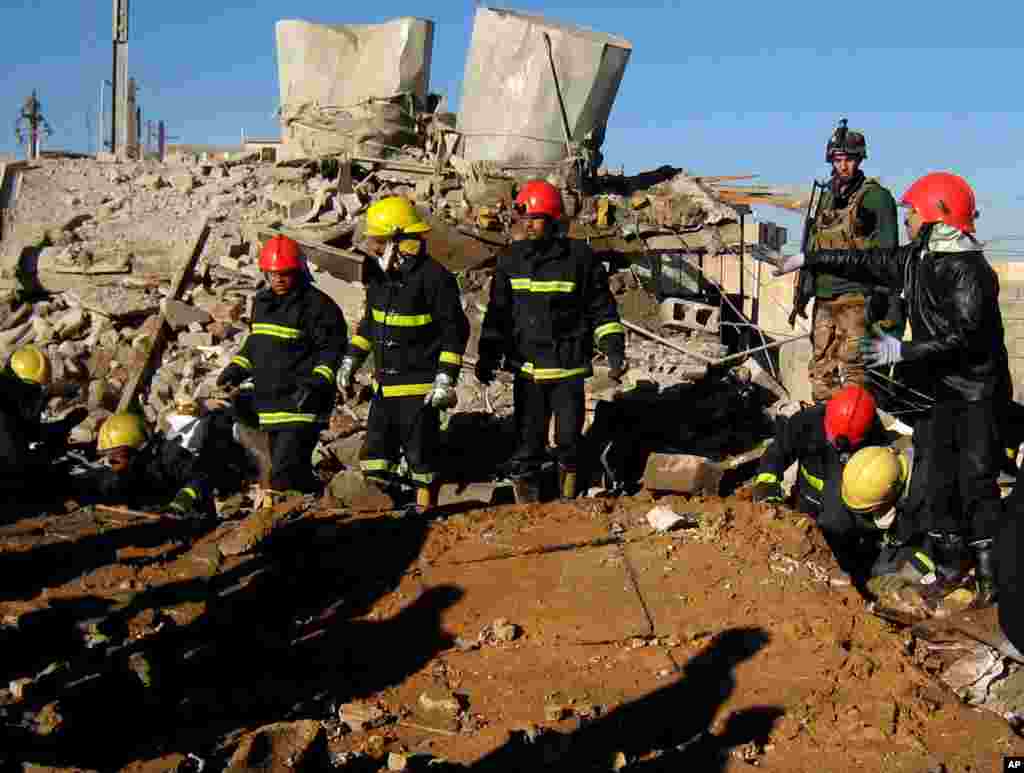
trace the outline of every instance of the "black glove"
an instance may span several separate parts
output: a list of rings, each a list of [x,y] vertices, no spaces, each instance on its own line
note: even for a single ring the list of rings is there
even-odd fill
[[[70,432],[88,416],[88,409],[84,407],[77,407],[60,420],[42,425],[40,432],[40,440],[52,451],[58,450],[66,446]]]
[[[221,373],[218,378],[216,384],[220,387],[234,387],[240,385],[250,377],[248,370],[235,363],[231,363]]]
[[[204,514],[198,508],[198,497],[191,492],[189,488],[182,488],[170,503],[160,510],[161,513],[173,516],[178,518],[191,520],[204,518]]]
[[[753,488],[753,501],[756,503],[779,503],[783,502],[783,491],[781,485],[777,482],[760,481],[756,483]]]
[[[478,381],[483,385],[487,385],[494,381],[497,364],[491,359],[481,357],[477,362],[474,373]]]
[[[331,400],[335,392],[335,388],[333,384],[318,376],[300,382],[295,394],[296,405],[299,412],[320,413],[325,412],[333,407]]]
[[[609,366],[609,377],[617,382],[621,382],[624,375],[628,369],[628,365],[625,358],[625,335],[614,333],[604,337],[601,342],[601,347],[607,358]]]

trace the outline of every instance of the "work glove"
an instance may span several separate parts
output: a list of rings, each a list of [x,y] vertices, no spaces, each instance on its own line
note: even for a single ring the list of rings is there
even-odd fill
[[[235,363],[231,363],[225,368],[218,377],[216,384],[219,387],[237,387],[250,377],[249,372],[241,366]]]
[[[622,352],[614,352],[607,355],[610,368],[608,374],[610,378],[617,382],[621,383],[625,374],[628,370],[628,365]]]
[[[858,344],[865,366],[869,368],[880,367],[887,367],[902,362],[902,342],[894,336],[884,334],[879,336],[867,336],[859,339]]]
[[[88,409],[84,407],[77,407],[60,420],[41,425],[40,439],[51,452],[59,451],[66,446],[68,437],[72,430],[88,416]]]
[[[493,360],[482,357],[477,362],[474,372],[477,380],[484,386],[488,385],[494,381],[497,365]]]
[[[439,410],[448,410],[454,408],[457,404],[457,394],[452,378],[448,375],[444,373],[438,373],[435,378],[432,389],[425,397],[424,404]]]
[[[760,481],[754,484],[752,498],[755,503],[775,504],[783,502],[783,491],[781,486],[778,482]]]
[[[337,382],[338,389],[348,397],[352,395],[354,384],[354,376],[358,366],[354,358],[350,356],[345,356],[338,371]]]
[[[295,393],[296,406],[299,412],[318,413],[326,412],[330,408],[334,390],[331,384],[318,375],[304,380],[299,383]]]
[[[162,508],[160,512],[168,515],[172,515],[184,519],[199,519],[203,517],[203,513],[198,509],[198,499],[188,488],[182,488],[169,504]]]
[[[780,259],[774,272],[774,276],[780,276],[794,272],[802,268],[805,263],[805,256],[801,252],[793,255]]]

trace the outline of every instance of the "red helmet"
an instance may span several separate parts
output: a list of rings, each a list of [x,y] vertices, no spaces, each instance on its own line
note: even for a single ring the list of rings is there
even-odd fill
[[[973,233],[975,229],[974,221],[977,216],[975,196],[973,190],[965,180],[956,174],[945,172],[936,172],[925,175],[912,184],[902,198],[901,203],[912,207],[922,218],[925,223],[942,222],[954,227],[965,233]]]
[[[264,271],[281,272],[302,269],[301,254],[299,246],[293,239],[285,236],[278,235],[272,237],[263,247],[260,253],[259,264],[259,270]]]
[[[517,208],[523,208],[523,212],[526,216],[535,215],[542,215],[555,219],[561,218],[563,214],[563,207],[561,195],[555,187],[546,181],[542,180],[530,180],[521,187],[515,201]]]
[[[824,424],[826,437],[830,444],[838,448],[845,446],[844,450],[853,450],[861,444],[875,420],[876,414],[876,403],[870,392],[862,386],[850,384],[837,391],[826,404]]]

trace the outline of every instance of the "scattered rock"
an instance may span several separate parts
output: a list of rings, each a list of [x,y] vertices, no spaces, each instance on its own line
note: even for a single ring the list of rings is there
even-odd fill
[[[152,190],[156,190],[166,185],[166,182],[161,175],[153,173],[150,173],[141,175],[134,180],[134,185],[141,188]]]
[[[383,709],[375,705],[351,703],[347,703],[340,706],[338,710],[338,717],[340,722],[348,727],[353,733],[363,733],[381,726],[390,722],[391,718]]]
[[[212,315],[207,311],[179,300],[169,299],[164,304],[164,314],[171,329],[177,331],[187,327],[194,322],[204,325],[212,321]]]
[[[377,511],[390,510],[395,507],[394,499],[380,487],[364,478],[361,472],[357,470],[343,470],[335,475],[329,485],[330,494],[344,506],[348,506],[355,511]]]
[[[660,532],[667,532],[683,528],[689,528],[697,525],[696,521],[691,518],[681,516],[668,507],[662,506],[656,506],[647,513],[646,519],[651,527]]]
[[[189,348],[202,347],[212,347],[214,343],[212,334],[208,332],[189,332],[178,336],[178,342],[180,346]]]
[[[451,691],[443,688],[431,688],[419,695],[419,705],[427,712],[437,713],[452,717],[456,716],[463,710],[462,699]]]
[[[277,723],[265,726],[243,738],[228,764],[226,770],[235,773],[256,770],[271,770],[275,771],[300,770],[308,763],[311,767],[320,753],[326,754],[324,729],[319,721],[304,720],[292,723]]]
[[[481,644],[491,644],[499,642],[510,642],[516,639],[521,633],[521,629],[516,625],[503,618],[498,618],[483,628],[480,633],[478,638]]]
[[[177,191],[181,193],[190,193],[196,186],[195,180],[191,174],[187,172],[183,172],[177,174],[171,175],[168,180],[171,186]]]

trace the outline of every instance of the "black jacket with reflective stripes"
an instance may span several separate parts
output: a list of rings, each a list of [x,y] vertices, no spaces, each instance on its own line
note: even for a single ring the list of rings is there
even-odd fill
[[[981,251],[953,252],[928,252],[926,247],[932,227],[926,225],[915,241],[907,245],[890,249],[850,250],[830,250],[808,253],[804,268],[833,273],[854,279],[865,279],[901,288],[906,301],[913,335],[912,340],[903,342],[901,372],[915,387],[939,401],[956,400],[976,401],[990,398],[1002,404],[1010,399],[1012,390],[1002,317],[999,310],[999,279]]]
[[[499,256],[482,329],[479,350],[481,359],[497,363],[504,357],[506,368],[518,370],[538,382],[588,376],[592,374],[591,364],[595,343],[606,353],[624,353],[625,333],[603,264],[596,260],[589,246],[584,241],[560,238],[545,242],[525,240],[514,243]]]
[[[797,478],[797,495],[799,507],[804,511],[815,512],[822,508],[822,493],[827,481],[839,481],[848,455],[841,453],[828,442],[824,427],[826,405],[820,404],[799,411],[789,418],[778,418],[774,441],[767,449],[761,461],[755,482],[780,484],[786,470],[795,462],[799,463]],[[889,438],[877,417],[874,424],[859,447],[889,444]]]
[[[118,475],[108,468],[88,472],[80,476],[72,476],[72,487],[76,496],[106,502],[130,502],[135,503],[164,502],[184,491],[194,500],[197,510],[210,505],[212,493],[210,478],[204,470],[199,457],[186,449],[179,442],[157,434],[135,456],[128,470]]]
[[[453,274],[428,255],[407,258],[397,269],[385,273],[376,261],[367,261],[365,314],[349,344],[349,354],[359,361],[372,352],[375,370],[374,378],[383,397],[427,395],[438,372],[445,372],[455,381],[459,376],[469,335],[469,322],[463,310],[459,286]]]
[[[255,295],[250,334],[232,363],[246,369],[252,376],[255,386],[253,403],[262,428],[267,430],[316,422],[316,414],[300,411],[297,402],[299,387],[305,384],[334,389],[335,379],[347,338],[347,327],[342,312],[332,299],[305,280],[284,296],[275,295],[268,287]]]

